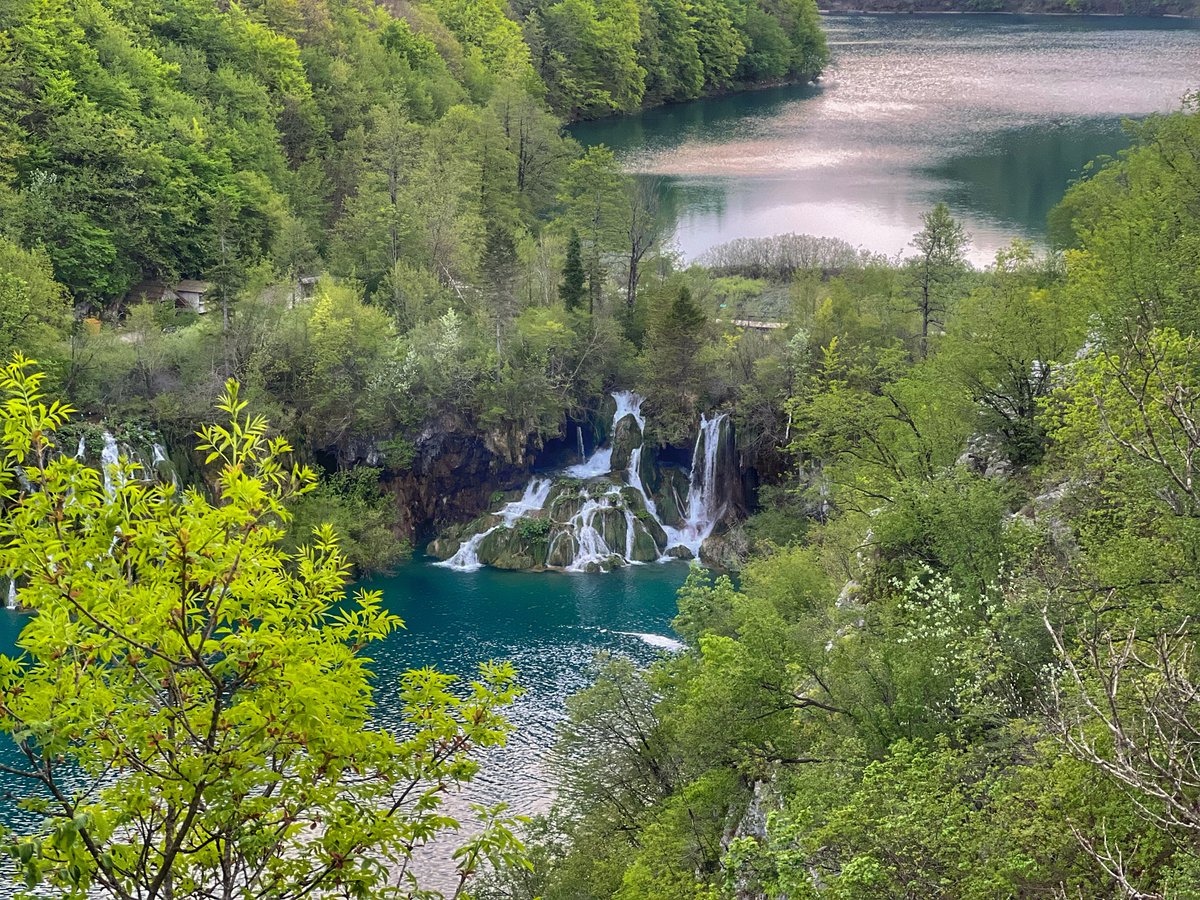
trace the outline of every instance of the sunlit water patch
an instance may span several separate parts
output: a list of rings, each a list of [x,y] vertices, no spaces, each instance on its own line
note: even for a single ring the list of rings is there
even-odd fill
[[[824,18],[833,56],[833,65],[818,85],[779,88],[656,109],[634,117],[578,125],[574,133],[584,142],[612,145],[629,170],[657,181],[679,250],[689,259],[728,239],[796,232],[836,237],[890,256],[903,251],[920,224],[920,214],[938,201],[946,201],[974,235],[974,261],[985,263],[1014,236],[1045,240],[1047,214],[1090,159],[1115,154],[1129,144],[1122,120],[1173,110],[1187,92],[1200,88],[1200,23],[1180,20],[1086,17],[837,15]]]

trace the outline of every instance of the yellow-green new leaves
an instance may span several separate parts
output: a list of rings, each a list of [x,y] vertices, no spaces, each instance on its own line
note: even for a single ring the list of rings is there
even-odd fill
[[[43,400],[31,362],[19,358],[4,371],[1,412],[8,493],[0,522],[0,569],[16,575],[22,605],[36,611],[21,633],[19,658],[0,657],[0,728],[16,740],[22,764],[4,768],[27,777],[40,826],[6,841],[22,879],[74,897],[159,898],[211,897],[410,896],[418,887],[407,866],[416,846],[459,824],[440,810],[443,796],[477,772],[472,750],[503,743],[509,727],[499,712],[516,694],[512,667],[492,663],[469,686],[431,670],[408,673],[401,686],[407,721],[398,734],[372,722],[372,685],[365,650],[402,626],[373,591],[344,596],[347,567],[330,528],[317,528],[310,545],[289,556],[279,545],[289,500],[312,487],[313,472],[287,462],[288,443],[270,436],[266,420],[250,416],[232,381],[218,404],[229,422],[202,429],[200,449],[219,465],[217,500],[141,480],[135,464],[123,463],[106,488],[99,474],[55,449],[54,434],[70,410]],[[459,859],[464,882],[483,858],[520,855],[506,820],[486,826],[487,842]]]

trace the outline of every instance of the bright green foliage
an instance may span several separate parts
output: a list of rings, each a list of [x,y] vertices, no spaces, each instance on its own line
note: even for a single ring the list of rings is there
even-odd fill
[[[371,678],[365,649],[402,626],[372,591],[343,596],[348,568],[331,527],[323,526],[292,556],[279,549],[290,500],[314,487],[312,471],[287,463],[288,443],[269,436],[265,419],[249,416],[233,382],[218,405],[229,424],[204,427],[200,446],[217,465],[216,500],[141,481],[137,466],[124,461],[102,475],[57,450],[55,435],[72,410],[41,397],[39,375],[20,357],[3,374],[4,510],[0,564],[19,578],[22,604],[37,611],[20,635],[21,656],[0,660],[0,725],[18,744],[32,792],[23,804],[43,822],[28,834],[10,836],[9,847],[29,888],[45,885],[65,896],[160,897],[254,896],[296,898],[331,892],[353,896],[409,896],[416,884],[403,872],[413,848],[456,825],[440,807],[446,789],[471,779],[478,768],[469,751],[502,743],[508,728],[499,711],[516,695],[511,667],[489,663],[469,685],[430,669],[408,672],[400,685],[408,724],[400,734],[371,725]],[[486,859],[514,862],[518,857],[507,823],[495,822],[457,857],[465,875]],[[27,474],[29,487],[17,483],[18,466]]]
[[[527,33],[538,38],[534,48],[534,60],[540,75],[550,90],[550,101],[554,108],[572,117],[593,117],[612,112],[637,110],[644,94],[645,71],[638,63],[636,46],[640,33],[639,8],[635,0],[559,0],[542,6],[527,25]]]
[[[908,260],[907,271],[909,287],[907,292],[911,309],[917,316],[919,329],[916,347],[919,356],[924,357],[929,353],[931,334],[943,329],[947,311],[958,286],[966,272],[965,252],[971,240],[960,223],[953,219],[946,204],[940,203],[923,216],[924,228],[914,236],[912,244],[917,252]]]
[[[1188,335],[1200,327],[1196,300],[1200,293],[1200,276],[1194,262],[1200,252],[1200,229],[1195,211],[1200,193],[1200,163],[1195,152],[1200,133],[1200,97],[1193,95],[1185,100],[1183,113],[1151,117],[1134,130],[1139,141],[1118,164],[1105,169],[1070,190],[1061,215],[1070,217],[1077,252],[1067,254],[1072,286],[1079,300],[1100,315],[1106,327],[1114,333],[1133,324],[1160,323]]]
[[[69,313],[65,290],[55,281],[49,258],[44,250],[27,251],[0,237],[0,353],[6,358],[18,350],[52,350],[68,325]]]
[[[587,274],[591,312],[597,312],[603,302],[605,275],[601,257],[606,251],[622,246],[626,209],[624,198],[629,187],[627,179],[622,173],[612,152],[606,146],[591,147],[582,157],[572,162],[563,181],[559,198],[564,207],[563,221],[579,235],[584,255],[584,264]]]
[[[289,524],[287,545],[302,544],[317,526],[327,524],[333,528],[338,544],[349,563],[358,571],[387,568],[400,561],[409,548],[393,534],[393,499],[380,490],[380,469],[358,465],[322,480],[315,489],[292,504],[293,518]]]
[[[1000,435],[1007,456],[1019,465],[1039,461],[1045,448],[1045,436],[1037,418],[1040,402],[1048,395],[1055,366],[1072,357],[1085,338],[1083,324],[1057,281],[1059,273],[1038,263],[1028,245],[1017,242],[997,256],[994,278],[965,297],[949,328],[950,334],[941,350],[942,359],[982,408],[979,425],[986,433]]]
[[[469,53],[478,57],[493,76],[522,79],[531,75],[528,49],[523,41],[520,26],[505,15],[505,5],[499,0],[431,0],[430,4],[437,12],[441,20],[454,32]]]

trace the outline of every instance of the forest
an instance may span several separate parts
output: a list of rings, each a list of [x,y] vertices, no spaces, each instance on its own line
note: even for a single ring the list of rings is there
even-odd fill
[[[440,804],[509,733],[503,712],[520,694],[520,673],[498,661],[465,682],[426,668],[403,675],[404,729],[373,728],[369,647],[402,626],[373,590],[345,588],[354,575],[389,568],[437,529],[469,519],[527,474],[531,459],[618,387],[644,394],[650,442],[685,447],[702,412],[728,409],[757,492],[748,517],[719,536],[680,592],[675,629],[687,646],[642,670],[620,656],[594,660],[594,685],[573,697],[552,758],[558,792],[552,811],[527,822],[496,806],[460,852],[458,895],[491,899],[1200,897],[1200,738],[1195,650],[1200,450],[1200,99],[1132,125],[1133,149],[1090,170],[1052,214],[1053,248],[1015,240],[982,269],[966,262],[971,238],[944,204],[929,209],[905,257],[884,257],[808,234],[733,241],[688,264],[672,253],[662,196],[602,146],[580,147],[566,122],[820,74],[828,56],[812,0],[395,0],[383,5],[352,0],[14,0],[0,7],[0,352],[4,451],[0,559],[29,610],[18,657],[0,657],[0,726],[18,748],[0,767],[47,792],[19,804],[38,824],[2,836],[22,890],[128,898],[420,896],[411,860],[421,845],[456,827]],[[450,440],[485,448],[496,482],[469,486],[460,505],[415,512],[432,450]],[[85,464],[107,433],[170,446],[181,485],[154,479],[128,459],[107,473]],[[203,309],[163,292],[203,291]]]

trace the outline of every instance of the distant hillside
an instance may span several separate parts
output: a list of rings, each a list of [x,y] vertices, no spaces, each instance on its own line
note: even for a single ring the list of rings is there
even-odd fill
[[[819,4],[823,12],[911,12],[1069,14],[1125,15],[1136,16],[1173,16],[1200,17],[1200,0],[824,0]]]

